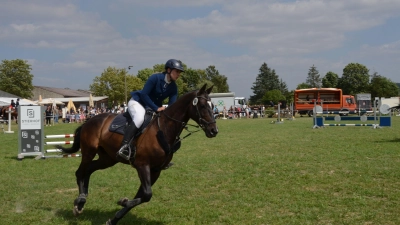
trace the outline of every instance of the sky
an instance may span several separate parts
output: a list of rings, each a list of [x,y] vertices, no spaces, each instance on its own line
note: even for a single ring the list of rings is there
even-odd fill
[[[2,0],[0,10],[0,60],[25,59],[32,67],[33,85],[40,86],[88,90],[95,77],[100,75],[107,67],[126,68],[132,66],[128,73],[136,75],[138,70],[152,67],[156,64],[162,64],[171,58],[179,59],[189,67],[195,69],[205,69],[211,65],[228,78],[229,89],[237,96],[248,97],[254,94],[252,89],[262,63],[266,63],[288,86],[289,90],[295,89],[299,83],[305,82],[310,68],[314,65],[322,77],[329,71],[336,72],[341,78],[343,68],[350,63],[359,63],[364,65],[370,70],[370,74],[376,72],[396,82],[400,82],[400,0],[394,0],[240,0],[154,0],[150,1],[134,0],[115,0],[111,1],[99,0]]]

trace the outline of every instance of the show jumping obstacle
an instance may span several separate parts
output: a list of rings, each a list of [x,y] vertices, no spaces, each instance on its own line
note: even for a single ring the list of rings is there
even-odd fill
[[[54,155],[43,155],[42,159],[43,158],[64,158],[77,157],[81,157],[81,154],[58,154]],[[48,139],[53,139],[68,138],[72,138],[76,135],[72,134],[63,134],[61,135],[46,135],[45,138]],[[45,142],[45,145],[68,145],[73,144],[73,141],[72,141],[66,140],[68,141],[53,141]],[[60,149],[48,149],[44,151],[47,153],[60,153],[63,151]]]
[[[360,116],[346,116],[342,117],[338,115],[334,116],[328,116],[324,117],[324,116],[319,117],[318,114],[322,115],[325,114],[345,114],[345,115],[358,113],[356,112],[352,113],[352,112],[347,111],[331,112],[327,112],[329,113],[323,111],[321,106],[314,104],[314,108],[313,117],[314,124],[313,128],[319,128],[329,126],[353,126],[357,127],[366,126],[374,128],[391,127],[391,111],[389,108],[389,106],[384,104],[380,106],[378,111],[377,105],[380,105],[380,99],[375,97],[374,106],[374,111],[373,109],[374,116],[368,116],[364,115]],[[325,123],[325,121],[333,121],[337,122],[344,121],[358,121],[362,123],[332,123],[334,124],[329,123]],[[368,121],[373,121],[373,123],[363,123]],[[389,114],[389,116],[382,116],[382,114]],[[376,113],[379,112],[379,115]],[[378,104],[375,103],[378,102]]]

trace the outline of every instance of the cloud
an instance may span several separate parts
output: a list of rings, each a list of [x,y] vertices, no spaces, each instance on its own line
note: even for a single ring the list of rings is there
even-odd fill
[[[59,4],[52,1],[38,1],[44,4],[28,2],[14,1],[8,1],[1,6],[0,14],[6,15],[6,19],[0,23],[0,40],[9,45],[18,46],[22,43],[22,47],[31,48],[72,48],[86,44],[96,42],[102,42],[111,40],[120,36],[106,21],[101,20],[96,13],[82,12],[75,5],[67,4]],[[12,21],[8,26],[7,21]]]
[[[332,49],[341,46],[345,40],[345,32],[367,29],[384,23],[386,19],[397,15],[400,8],[400,1],[394,1],[379,1],[345,1],[341,0],[333,1],[316,1],[299,1],[282,3],[273,1],[254,1],[250,3],[245,1],[234,1],[230,4],[226,4],[221,11],[215,10],[209,13],[206,17],[200,18],[184,19],[163,21],[164,29],[169,29],[181,35],[189,35],[193,37],[213,38],[222,38],[228,43],[256,50],[260,55],[281,54],[285,52],[292,54],[301,54]],[[266,51],[258,51],[261,46],[265,46]]]
[[[394,68],[383,61],[399,63],[399,39],[392,38],[387,44],[380,40],[363,44],[363,39],[349,47],[349,35],[383,25],[390,19],[399,18],[400,1],[396,0],[309,0],[287,1],[265,0],[242,1],[236,0],[207,0],[191,1],[181,0],[159,1],[121,0],[111,2],[99,0],[90,10],[86,10],[81,1],[59,1],[45,0],[27,1],[2,1],[0,9],[0,47],[13,50],[0,55],[5,58],[26,56],[33,63],[35,78],[44,82],[46,77],[64,76],[62,85],[81,85],[87,88],[92,79],[109,66],[123,68],[132,65],[132,72],[165,62],[168,58],[179,58],[190,67],[203,69],[210,65],[215,65],[219,72],[227,76],[231,90],[240,93],[251,93],[251,87],[259,71],[257,71],[264,61],[292,88],[305,81],[309,67],[315,64],[322,75],[330,70],[340,74],[344,66],[353,61],[367,62],[377,67]],[[161,12],[174,12],[170,17]],[[395,69],[391,69],[384,73],[392,74]]]

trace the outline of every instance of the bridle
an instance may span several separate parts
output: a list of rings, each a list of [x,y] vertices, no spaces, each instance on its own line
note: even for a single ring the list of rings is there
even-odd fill
[[[193,101],[193,105],[197,106],[196,107],[196,113],[199,118],[199,126],[203,129],[205,129],[205,127],[210,125],[211,124],[216,123],[216,121],[215,120],[211,122],[209,122],[202,118],[200,112],[198,108],[198,99],[200,98],[204,99],[208,102],[210,102],[212,101],[208,98],[206,98],[202,96],[196,96]],[[201,122],[204,121],[204,123]],[[205,124],[206,126],[203,125]],[[210,106],[211,108],[211,105]]]
[[[165,111],[161,111],[158,116],[157,120],[159,131],[160,129],[160,120],[159,122],[160,114],[162,113],[169,119],[179,123],[181,124],[181,131],[184,129],[188,131],[189,133],[185,136],[182,138],[178,137],[180,136],[180,132],[178,135],[175,140],[174,145],[178,142],[182,141],[184,139],[189,136],[193,133],[195,133],[201,130],[201,129],[205,130],[204,129],[211,124],[216,123],[216,121],[209,122],[202,118],[198,107],[198,99],[201,98],[207,100],[205,101],[210,101],[210,99],[202,96],[197,96],[197,93],[196,96],[193,100],[192,103],[196,108],[196,115],[198,116],[199,120],[198,127],[197,125],[187,124],[187,123],[176,119],[172,117],[165,113]],[[198,128],[202,128],[194,131],[190,131],[187,126],[192,126]]]
[[[211,124],[216,123],[216,121],[215,120],[210,122],[202,118],[199,110],[198,105],[199,98],[205,99],[207,102],[211,102],[211,100],[210,99],[203,96],[198,96],[196,93],[196,97],[193,99],[192,103],[194,107],[195,105],[196,110],[196,114],[198,117],[199,123],[198,123],[201,128],[204,129]],[[166,117],[176,122],[177,122],[181,123],[184,128],[186,125],[186,123],[173,118],[165,113],[164,111],[161,111]],[[197,125],[196,127],[198,127]],[[210,106],[211,108],[211,105]]]

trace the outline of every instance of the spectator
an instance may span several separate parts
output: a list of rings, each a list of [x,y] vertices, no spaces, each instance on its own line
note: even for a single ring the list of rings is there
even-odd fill
[[[51,119],[53,116],[53,111],[51,106],[49,105],[45,111],[46,119],[46,126],[51,126]]]
[[[53,112],[54,118],[54,123],[58,123],[59,115],[59,110],[57,106],[54,106]]]

